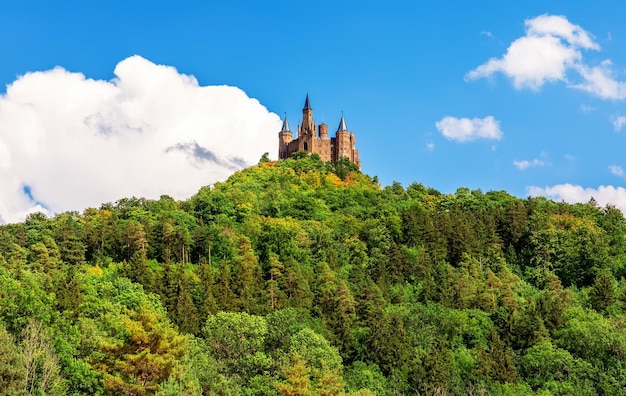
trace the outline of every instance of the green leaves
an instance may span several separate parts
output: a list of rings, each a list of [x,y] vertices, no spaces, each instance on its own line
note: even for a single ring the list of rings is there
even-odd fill
[[[19,396],[23,395],[27,387],[27,370],[24,357],[14,341],[13,337],[8,333],[4,327],[0,323],[0,388],[5,395],[10,396]]]
[[[543,198],[518,199],[502,191],[483,192],[462,187],[450,195],[413,183],[406,189],[398,182],[383,188],[349,163],[325,164],[316,157],[296,153],[296,158],[272,162],[263,157],[258,165],[234,174],[226,181],[202,188],[190,200],[126,198],[78,213],[63,213],[50,218],[40,214],[31,214],[24,223],[0,226],[0,355],[13,364],[3,366],[8,390],[26,387],[22,372],[27,341],[37,346],[39,361],[54,362],[69,394],[342,394],[346,392],[388,394],[424,392],[512,394],[617,394],[623,387],[626,376],[625,300],[626,220],[616,208],[556,203]],[[39,330],[25,338],[29,323],[41,323]]]

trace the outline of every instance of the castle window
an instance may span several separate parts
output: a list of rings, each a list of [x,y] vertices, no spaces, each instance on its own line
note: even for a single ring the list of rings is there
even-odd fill
[[[307,142],[304,142],[304,150],[307,151],[308,151],[308,146]]]

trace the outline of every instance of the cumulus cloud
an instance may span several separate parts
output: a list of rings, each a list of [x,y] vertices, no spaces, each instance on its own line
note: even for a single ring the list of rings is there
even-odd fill
[[[585,203],[594,198],[599,205],[604,206],[611,204],[618,208],[624,213],[626,213],[626,191],[623,187],[605,186],[600,186],[596,189],[592,188],[585,188],[579,185],[564,184],[542,187],[531,186],[526,188],[527,194],[532,197],[539,196],[543,196],[556,201],[563,201],[569,203]]]
[[[624,171],[622,167],[613,164],[609,166],[609,169],[612,174],[618,176],[624,176]]]
[[[504,134],[500,129],[500,122],[492,116],[490,116],[481,119],[479,118],[468,119],[470,118],[458,118],[447,116],[435,123],[436,128],[441,132],[443,136],[449,140],[455,140],[459,142],[469,141],[479,139],[491,139],[500,140]]]
[[[570,86],[590,93],[601,98],[608,99],[621,99],[626,98],[626,83],[616,81],[613,76],[613,72],[611,68],[612,64],[609,60],[605,60],[600,66],[590,67],[583,65],[576,66],[576,69],[583,78],[584,82],[577,84],[571,84]]]
[[[579,26],[571,23],[565,16],[543,15],[525,21],[526,34],[512,42],[504,55],[500,58],[493,58],[467,73],[466,80],[472,80],[490,77],[497,73],[502,73],[511,79],[516,89],[526,88],[537,91],[546,83],[562,81],[572,88],[583,90],[604,99],[622,99],[626,97],[626,84],[615,80],[613,74],[610,60],[605,60],[598,66],[589,66],[583,60],[583,50],[600,50],[600,46],[593,40],[592,35]],[[569,82],[568,71],[575,75],[577,82]]]
[[[626,116],[620,116],[613,120],[613,125],[616,131],[620,132],[622,128],[626,123]],[[1,167],[1,162],[0,165]],[[1,147],[0,149],[1,151]]]
[[[521,170],[523,170],[527,169],[531,167],[541,167],[545,166],[545,162],[539,159],[535,159],[528,161],[529,160],[513,161],[514,166]]]
[[[0,223],[20,221],[31,211],[44,211],[51,214],[68,210],[78,210],[130,196],[154,198],[166,193],[178,199],[187,198],[201,187],[224,179],[234,171],[256,162],[264,152],[275,152],[276,133],[280,128],[280,118],[235,86],[200,86],[194,77],[182,74],[172,67],[155,64],[139,56],[132,56],[120,62],[114,70],[115,78],[110,81],[94,80],[59,67],[52,70],[25,74],[8,86],[5,94],[0,96]]]

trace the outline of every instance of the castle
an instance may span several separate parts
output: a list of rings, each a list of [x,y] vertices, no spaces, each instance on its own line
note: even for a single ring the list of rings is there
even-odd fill
[[[355,134],[347,129],[343,114],[338,128],[336,132],[336,137],[329,137],[328,132],[328,125],[323,123],[318,126],[313,122],[313,111],[310,105],[308,93],[307,94],[303,110],[302,123],[298,125],[298,137],[294,140],[286,115],[279,136],[279,159],[290,158],[292,154],[298,151],[305,151],[318,154],[323,162],[331,161],[335,162],[342,157],[346,157],[360,168],[360,162],[358,152],[355,147],[356,141]]]

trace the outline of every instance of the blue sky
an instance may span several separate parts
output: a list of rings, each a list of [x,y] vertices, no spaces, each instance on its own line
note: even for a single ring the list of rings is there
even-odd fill
[[[16,221],[32,210],[55,212],[92,206],[133,194],[152,198],[165,193],[184,200],[203,185],[222,180],[242,163],[252,164],[267,150],[275,159],[280,118],[286,112],[294,129],[300,117],[305,95],[309,92],[316,121],[336,129],[343,110],[348,128],[356,133],[364,173],[378,176],[382,184],[418,182],[448,194],[460,187],[484,190],[505,190],[516,196],[543,195],[570,202],[596,200],[626,209],[625,171],[626,118],[626,3],[615,1],[596,3],[583,1],[469,2],[463,1],[261,2],[125,1],[3,2],[0,9],[0,223]]]

